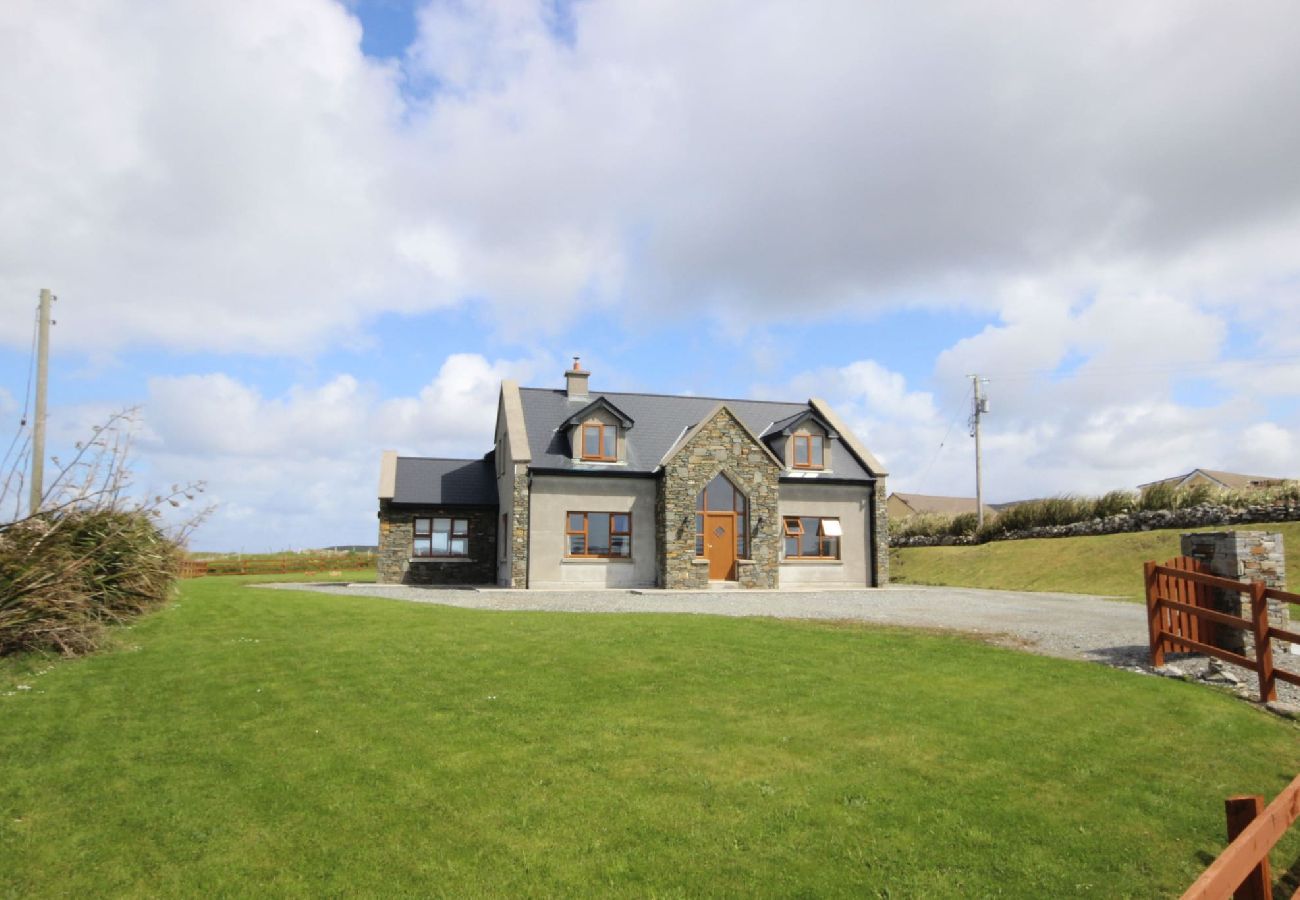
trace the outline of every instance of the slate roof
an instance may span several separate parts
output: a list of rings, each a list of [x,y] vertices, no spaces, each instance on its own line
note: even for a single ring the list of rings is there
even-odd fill
[[[1199,473],[1221,484],[1228,489],[1237,490],[1243,490],[1255,487],[1265,487],[1280,484],[1286,479],[1276,477],[1249,475],[1201,468],[1197,468],[1188,473],[1144,484],[1138,485],[1139,489],[1148,487],[1155,484],[1172,483],[1176,485],[1180,485]]]
[[[393,503],[436,505],[478,505],[495,506],[498,502],[493,452],[478,459],[459,459],[404,457],[397,458]]]
[[[649,474],[686,431],[723,402],[757,436],[773,424],[811,409],[808,403],[796,403],[616,392],[594,393],[580,400],[569,400],[564,390],[521,388],[520,392],[533,469],[615,472]],[[635,422],[627,432],[626,466],[576,463],[571,459],[565,420],[600,397],[605,397]],[[802,476],[811,481],[819,478],[869,481],[872,477],[839,438],[829,440],[832,456],[832,472]]]
[[[894,492],[889,497],[897,498],[918,514],[956,515],[977,512],[978,506],[975,498],[928,495]],[[995,515],[997,510],[993,505],[984,504],[985,516]]]

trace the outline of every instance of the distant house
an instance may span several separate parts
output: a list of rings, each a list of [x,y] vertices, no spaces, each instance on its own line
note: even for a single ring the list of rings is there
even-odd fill
[[[889,495],[887,503],[888,513],[891,519],[901,520],[918,515],[931,515],[954,516],[968,513],[975,514],[978,508],[976,498],[951,497],[894,492]],[[988,504],[984,504],[984,518],[989,519],[996,515],[996,510]]]
[[[1179,488],[1184,488],[1204,484],[1218,489],[1237,490],[1272,487],[1285,483],[1287,479],[1275,477],[1248,475],[1222,471],[1197,468],[1188,473],[1138,485],[1139,491],[1154,486],[1167,484]]]
[[[478,459],[435,459],[383,454],[379,494],[379,580],[386,583],[489,584],[519,588],[666,587],[881,586],[888,581],[888,534],[884,469],[829,405],[819,399],[777,402],[589,390],[589,374],[575,362],[562,389],[522,388],[510,380],[502,382],[493,450]]]

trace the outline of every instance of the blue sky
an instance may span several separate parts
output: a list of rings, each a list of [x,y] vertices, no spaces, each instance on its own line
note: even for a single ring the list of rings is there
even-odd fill
[[[1300,192],[1292,168],[1300,150],[1298,17],[1281,1],[1232,10],[1158,1],[1141,9],[993,3],[974,17],[959,3],[912,10],[832,2],[815,6],[666,4],[365,2],[221,3],[126,17],[114,0],[95,0],[80,15],[23,0],[0,12],[0,82],[24,88],[0,94],[7,135],[0,136],[0,421],[7,439],[20,426],[36,290],[57,291],[50,427],[63,448],[116,408],[141,406],[136,452],[140,488],[202,478],[218,508],[193,539],[197,548],[258,550],[373,541],[378,452],[468,456],[488,450],[496,386],[503,376],[559,388],[564,364],[581,354],[598,389],[832,400],[891,469],[891,488],[927,493],[972,494],[972,448],[964,426],[969,372],[987,373],[994,411],[986,421],[986,495],[994,500],[1121,487],[1199,466],[1294,476],[1300,443]]]

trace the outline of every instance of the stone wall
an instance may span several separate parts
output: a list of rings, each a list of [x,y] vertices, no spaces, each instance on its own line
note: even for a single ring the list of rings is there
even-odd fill
[[[511,532],[510,565],[510,582],[508,586],[514,588],[524,588],[528,586],[529,518],[530,507],[529,500],[530,483],[526,465],[517,464],[514,478],[509,523]]]
[[[886,479],[882,477],[876,481],[874,497],[874,519],[871,523],[872,531],[871,539],[873,543],[875,568],[872,574],[872,585],[882,588],[889,583],[890,571],[890,548],[888,510]]]
[[[1286,590],[1285,565],[1282,535],[1275,532],[1253,531],[1234,531],[1230,532],[1199,532],[1181,535],[1181,551],[1183,555],[1195,558],[1206,564],[1212,574],[1245,582],[1263,581],[1268,588]],[[1215,607],[1233,615],[1251,617],[1250,603],[1241,594],[1215,590]],[[1269,599],[1269,624],[1285,629],[1290,627],[1289,605],[1283,602]],[[1219,644],[1230,651],[1242,653],[1246,645],[1245,634],[1236,629],[1221,628]]]
[[[379,544],[377,568],[378,582],[388,584],[462,584],[489,585],[495,583],[497,535],[496,507],[479,507],[475,508],[395,505],[382,499],[379,514]],[[468,519],[469,533],[469,554],[468,558],[451,560],[413,559],[414,518],[434,516]]]
[[[744,588],[775,588],[779,586],[779,553],[782,536],[778,513],[779,465],[725,407],[700,429],[665,465],[656,501],[657,560],[659,585],[671,589],[708,587],[708,564],[695,556],[695,518],[698,493],[721,471],[748,497],[750,522],[749,560],[737,562],[738,582]]]
[[[1164,529],[1300,521],[1300,503],[1291,501],[1251,506],[1240,509],[1213,504],[1209,504],[1177,510],[1147,510],[1056,526],[1048,526],[1001,533],[986,540],[1008,540],[1084,536],[1136,532]],[[942,535],[895,538],[890,543],[895,547],[969,545],[983,542],[973,535],[965,536]]]

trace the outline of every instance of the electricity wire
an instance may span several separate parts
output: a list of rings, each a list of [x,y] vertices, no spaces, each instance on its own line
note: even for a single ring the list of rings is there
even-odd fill
[[[952,418],[943,438],[918,482],[924,484],[937,459],[947,442],[960,416],[965,403],[964,399],[957,406]]]

